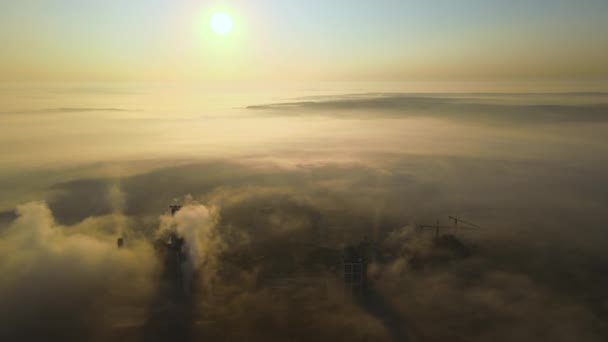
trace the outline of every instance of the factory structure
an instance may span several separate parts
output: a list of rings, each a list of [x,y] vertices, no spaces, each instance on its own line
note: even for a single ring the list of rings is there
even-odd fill
[[[368,291],[368,267],[370,260],[370,246],[369,241],[366,239],[357,245],[347,247],[344,252],[342,263],[342,271],[344,290],[345,295],[349,297],[364,297]]]
[[[374,262],[389,262],[394,256],[379,258],[377,251],[373,251],[372,244],[367,236],[359,242],[348,245],[340,251],[334,247],[309,245],[303,248],[309,251],[313,251],[314,257],[307,260],[308,264],[315,264],[315,270],[304,271],[295,269],[285,274],[278,274],[266,279],[266,286],[278,293],[285,293],[288,289],[299,288],[314,288],[330,296],[329,283],[337,280],[341,285],[344,299],[360,299],[366,297],[370,291],[368,268]],[[161,286],[167,297],[177,300],[181,300],[189,297],[192,289],[193,274],[187,270],[186,240],[179,235],[175,229],[170,229],[157,241],[156,246],[157,251],[162,260],[163,270]],[[428,228],[432,233],[434,246],[438,249],[448,250],[451,254],[461,257],[468,255],[468,248],[451,234],[440,234],[444,230],[457,228],[462,229],[480,228],[479,226],[454,216],[448,216],[454,222],[452,226],[440,225],[438,220],[435,225],[416,225],[416,231],[419,235]],[[425,262],[415,255],[409,260],[414,268]],[[183,207],[180,205],[170,205],[169,210],[172,217]],[[124,248],[126,242],[124,237],[118,237],[117,242],[117,248]],[[273,209],[265,209],[261,214],[266,214]]]
[[[314,251],[315,257],[306,261],[315,264],[316,270],[293,270],[284,275],[279,274],[267,280],[265,285],[279,293],[295,288],[314,288],[330,296],[329,283],[337,280],[341,285],[344,299],[360,299],[366,297],[370,291],[370,283],[368,271],[370,264],[377,262],[388,262],[395,257],[381,258],[377,250],[373,248],[370,240],[367,236],[358,242],[352,243],[341,250],[328,246],[305,246],[305,250]],[[188,297],[192,288],[191,279],[185,272],[184,266],[187,262],[187,255],[185,251],[185,240],[174,230],[170,230],[158,243],[157,248],[163,257],[164,279],[174,296],[182,297]],[[435,225],[416,225],[416,231],[420,234],[427,229],[432,230],[433,246],[438,249],[448,250],[450,254],[460,257],[468,255],[467,249],[453,234],[441,234],[442,230],[453,229],[464,229],[479,228],[479,226],[454,216],[448,216],[453,222],[453,226],[440,225],[438,220]],[[175,216],[182,207],[181,205],[170,205],[169,210],[171,215]],[[411,257],[412,266],[416,267],[421,260],[415,255]],[[120,249],[125,243],[124,238],[119,238],[117,244]],[[262,214],[270,212],[267,208]]]
[[[377,318],[384,323],[396,340],[400,340],[404,333],[403,328],[390,323],[402,320],[397,311],[393,309],[391,303],[381,296],[374,286],[379,279],[369,275],[370,265],[377,263],[389,263],[396,258],[401,256],[376,245],[367,237],[357,240],[356,236],[350,236],[351,243],[339,246],[321,245],[316,241],[304,241],[296,239],[283,240],[287,245],[279,249],[284,254],[276,255],[266,249],[254,254],[236,250],[234,255],[225,257],[224,261],[239,271],[248,268],[247,264],[257,266],[258,262],[269,267],[266,273],[258,275],[258,286],[279,300],[289,302],[295,300],[294,293],[305,293],[309,296],[318,296],[318,300],[339,300],[350,301]],[[188,264],[187,242],[174,227],[165,232],[156,242],[156,248],[162,267],[157,301],[152,304],[150,317],[146,323],[144,340],[151,341],[167,340],[178,341],[189,341],[198,322],[193,314],[196,301],[194,297],[211,295],[203,290],[197,291],[194,280],[198,276],[187,269]],[[441,234],[443,230],[454,227],[437,225],[419,226],[417,230],[422,235],[427,228],[432,230],[432,234],[424,235],[420,238],[432,237],[432,245],[441,251],[444,256],[446,249],[453,249],[453,245],[463,246],[452,234]],[[217,312],[212,311],[203,313],[209,322],[205,329],[211,333],[220,327],[213,326],[213,319]],[[174,217],[182,207],[178,205],[169,206],[169,213]],[[117,240],[118,248],[124,248],[126,241],[122,237]],[[436,260],[419,260],[414,256],[409,259],[425,264]],[[279,263],[264,264],[265,257]],[[459,219],[454,219],[455,226],[465,224]]]

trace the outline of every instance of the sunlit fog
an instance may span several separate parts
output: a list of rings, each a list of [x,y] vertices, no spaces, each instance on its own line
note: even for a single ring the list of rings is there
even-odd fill
[[[599,1],[463,1],[458,3],[415,1],[179,1],[25,1],[0,3],[0,247],[0,341],[228,341],[599,342],[608,340],[608,73],[607,6]]]

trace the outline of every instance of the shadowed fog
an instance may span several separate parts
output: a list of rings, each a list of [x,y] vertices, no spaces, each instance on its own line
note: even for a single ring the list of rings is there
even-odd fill
[[[608,95],[600,93],[546,94],[416,94],[359,92],[346,95],[328,91],[222,94],[199,98],[199,92],[150,87],[59,87],[2,88],[1,99],[10,100],[0,115],[0,151],[3,159],[0,182],[0,274],[0,340],[117,341],[191,340],[266,341],[601,341],[608,339],[608,253],[608,210]],[[365,242],[369,252],[368,293],[363,299],[346,295],[341,270],[345,250]],[[173,229],[185,239],[183,278],[176,291],[161,243]],[[457,215],[480,226],[443,229],[438,236],[418,225],[454,226],[447,215]],[[185,205],[173,217],[167,210],[171,204]],[[116,238],[124,237],[124,246],[118,249]]]

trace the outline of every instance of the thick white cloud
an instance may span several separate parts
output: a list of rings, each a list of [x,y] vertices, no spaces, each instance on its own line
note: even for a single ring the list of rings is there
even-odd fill
[[[75,339],[91,337],[87,334],[97,334],[125,324],[142,324],[145,317],[138,313],[140,307],[146,307],[153,294],[156,263],[151,246],[139,241],[128,241],[126,248],[118,249],[116,243],[116,234],[100,228],[115,221],[114,217],[109,217],[86,220],[75,226],[62,226],[55,223],[52,213],[44,202],[32,202],[17,207],[17,219],[4,231],[0,240],[0,273],[5,275],[0,283],[0,315],[2,322],[2,333],[13,339],[38,337]]]

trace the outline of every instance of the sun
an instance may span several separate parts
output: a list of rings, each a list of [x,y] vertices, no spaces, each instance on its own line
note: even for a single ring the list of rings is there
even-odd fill
[[[212,16],[210,25],[213,31],[218,34],[226,34],[231,32],[233,24],[231,17],[224,13],[217,13]]]

